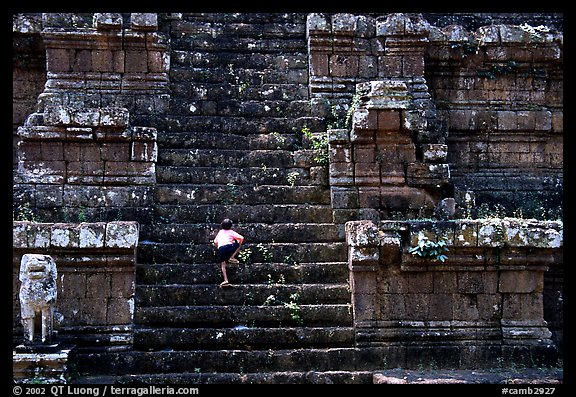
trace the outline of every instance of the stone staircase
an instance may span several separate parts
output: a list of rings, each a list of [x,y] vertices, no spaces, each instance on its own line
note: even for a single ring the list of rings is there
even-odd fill
[[[141,225],[136,282],[134,345],[130,351],[84,351],[78,354],[78,371],[90,381],[199,383],[371,383],[372,373],[356,371],[351,304],[343,226],[333,224],[326,167],[317,164],[300,131],[305,127],[321,131],[323,121],[310,116],[306,84],[307,62],[304,17],[284,15],[256,16],[187,15],[171,25],[172,101],[171,112],[158,127],[158,155],[154,221]],[[234,221],[236,230],[246,237],[240,264],[227,267],[232,288],[219,288],[222,277],[212,242],[222,219],[228,217]],[[303,76],[295,73],[294,64],[300,63]]]

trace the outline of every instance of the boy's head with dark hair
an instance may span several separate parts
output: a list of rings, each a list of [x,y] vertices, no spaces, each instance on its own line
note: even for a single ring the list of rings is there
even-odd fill
[[[232,228],[233,224],[233,223],[230,219],[226,218],[221,223],[221,228],[225,230],[228,230]]]

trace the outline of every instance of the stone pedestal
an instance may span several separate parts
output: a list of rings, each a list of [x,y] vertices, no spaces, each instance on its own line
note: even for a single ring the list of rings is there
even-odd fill
[[[16,346],[13,350],[13,378],[15,383],[29,383],[33,382],[52,383],[62,383],[66,381],[68,366],[68,360],[74,346],[60,343],[53,344],[43,344],[21,345]]]
[[[371,361],[386,360],[387,365],[413,368],[423,365],[460,368],[491,367],[496,362],[508,362],[526,366],[555,364],[558,351],[551,339],[551,333],[544,318],[543,301],[544,273],[550,263],[561,260],[563,228],[561,222],[533,222],[507,218],[502,220],[489,219],[481,220],[382,222],[381,226],[369,221],[348,222],[346,226],[356,345]],[[448,248],[444,260],[411,254],[410,250],[422,237],[434,241],[445,241]]]

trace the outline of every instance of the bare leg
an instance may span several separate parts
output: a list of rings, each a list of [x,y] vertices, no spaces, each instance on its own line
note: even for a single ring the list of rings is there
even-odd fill
[[[224,282],[227,283],[228,283],[228,280],[226,268],[226,261],[222,261],[224,262],[221,262],[221,269],[223,274]]]
[[[240,251],[241,245],[239,245],[237,249],[234,252],[229,259],[235,259],[235,257],[238,253]]]

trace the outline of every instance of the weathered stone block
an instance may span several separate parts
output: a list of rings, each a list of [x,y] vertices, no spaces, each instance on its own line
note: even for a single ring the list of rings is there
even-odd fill
[[[458,299],[453,300],[453,320],[466,321],[473,321],[478,319],[479,313],[477,304],[476,295],[472,294],[464,294],[458,296]]]
[[[108,298],[110,295],[110,275],[105,273],[90,273],[86,275],[86,298]]]
[[[348,208],[346,209],[358,208],[358,193],[356,188],[341,188],[335,187],[331,189],[331,202],[333,208]]]
[[[430,295],[430,307],[429,314],[427,319],[430,320],[448,320],[448,321],[453,319],[453,307],[455,298],[453,294],[449,293],[444,294],[442,293],[434,293]]]
[[[411,272],[406,275],[406,277],[408,288],[408,293],[415,294],[432,294],[434,285],[433,274],[432,272]]]
[[[354,163],[354,180],[356,185],[372,185],[376,186],[380,185],[380,167],[378,163]]]
[[[79,229],[79,248],[104,248],[104,239],[106,227],[106,223],[102,222],[97,223],[90,223],[80,224]]]
[[[108,306],[106,312],[106,324],[113,325],[128,324],[132,323],[133,319],[133,299],[119,298],[108,298]]]
[[[330,163],[335,162],[348,163],[352,163],[352,150],[349,145],[331,145],[329,150],[330,156]]]
[[[492,321],[500,319],[501,307],[501,300],[500,295],[495,293],[489,294],[476,294],[476,302],[478,311],[478,315],[479,319],[484,320],[488,320]]]
[[[457,291],[462,294],[496,293],[497,285],[497,281],[494,275],[489,278],[488,273],[480,272],[462,272],[457,274]]]
[[[379,57],[379,63],[380,66],[379,71],[379,77],[402,77],[402,66],[403,56],[386,55]]]
[[[64,301],[73,298],[85,298],[87,293],[86,288],[86,273],[78,273],[66,271],[62,271],[61,273],[59,294],[63,299]]]
[[[377,187],[371,188],[373,187],[359,187],[358,191],[359,203],[360,208],[380,208],[380,189]]]
[[[28,231],[28,244],[30,248],[46,248],[50,247],[51,241],[52,229],[51,224],[47,223],[30,223],[27,229]]]
[[[93,298],[81,300],[80,311],[81,318],[83,323],[87,325],[96,325],[105,324],[107,318],[108,298],[99,298],[93,297]]]
[[[120,30],[122,26],[122,15],[119,13],[94,13],[93,20],[93,24],[95,29],[102,30]]]
[[[158,18],[156,13],[131,13],[130,16],[131,25],[132,29],[137,30],[154,31],[158,29]]]
[[[501,315],[502,321],[507,320],[537,320],[542,321],[543,315],[543,309],[542,294],[530,293],[522,294],[514,293],[512,294],[502,294],[502,313]]]
[[[129,113],[128,109],[124,108],[114,107],[105,107],[97,109],[100,113],[100,126],[107,127],[113,127],[124,128],[128,127],[129,123]]]
[[[86,50],[80,49],[75,52],[72,56],[71,63],[71,67],[73,72],[91,72],[93,68],[92,61],[92,50]]]
[[[518,122],[517,121],[517,115],[515,111],[498,111],[498,129],[504,131],[513,130],[517,129]]]
[[[377,247],[379,244],[379,228],[372,222],[363,220],[361,221],[357,221],[347,222],[345,226],[346,236],[346,241],[349,246],[355,247],[364,246]]]
[[[115,143],[108,143],[106,142],[101,144],[100,148],[101,158],[104,162],[105,161],[126,162],[131,160],[130,155],[130,149],[131,145],[127,142]]]
[[[13,247],[18,248],[29,248],[28,236],[28,232],[31,225],[29,222],[14,222],[13,227],[13,236],[12,234]]]
[[[456,291],[457,285],[457,273],[453,272],[435,272],[433,275],[433,292],[443,294]]]
[[[408,56],[404,56],[402,62],[402,73],[404,77],[413,76],[424,76],[424,59],[423,55]]]
[[[426,162],[445,162],[447,157],[448,151],[448,146],[444,144],[424,144],[422,146],[423,160]]]
[[[355,130],[377,130],[377,112],[373,111],[369,111],[368,109],[358,109],[354,111],[352,121],[352,128]]]
[[[499,280],[498,289],[500,293],[525,293],[542,292],[544,283],[543,274],[542,272],[530,271],[525,271],[521,272],[515,271],[501,271]]]
[[[378,118],[378,130],[391,131],[400,131],[400,112],[396,110],[381,110],[377,112]]]
[[[404,296],[405,305],[405,309],[409,320],[422,320],[429,319],[430,305],[430,299],[432,295],[430,294],[413,293],[409,293]]]
[[[114,55],[113,51],[109,50],[92,50],[92,58],[91,62],[93,67],[93,70],[97,72],[113,72],[115,64],[114,61]]]
[[[406,318],[407,314],[405,304],[404,295],[396,293],[387,293],[380,295],[379,301],[380,307],[380,318],[387,320],[401,320]]]
[[[354,144],[354,152],[353,154],[355,163],[375,163],[376,159],[376,147],[372,144]]]
[[[330,162],[329,168],[330,182],[332,186],[353,185],[354,179],[354,164],[345,162]]]
[[[511,218],[503,221],[506,233],[507,244],[512,247],[519,247],[528,246],[540,248],[560,248],[563,244],[563,228],[560,222],[541,222],[534,224],[528,221],[523,221]]]
[[[478,246],[493,247],[502,247],[506,244],[506,239],[505,228],[500,219],[487,219],[478,224]]]
[[[352,301],[355,320],[357,322],[378,320],[380,315],[377,296],[373,294],[355,294]]]
[[[54,72],[66,72],[71,71],[71,63],[72,55],[71,50],[67,49],[55,48],[46,48],[46,58],[47,70]]]
[[[61,248],[79,248],[79,230],[76,224],[64,224],[54,223],[51,228],[51,246]]]
[[[130,159],[128,160],[133,161],[156,162],[158,157],[158,148],[156,142],[133,142],[131,145]]]
[[[111,289],[110,296],[114,298],[118,298],[127,299],[133,297],[135,292],[135,281],[133,272],[117,272],[112,275],[111,280]]]
[[[135,248],[138,242],[138,238],[139,228],[137,222],[122,222],[110,222],[106,224],[106,231],[105,246],[112,248]]]

